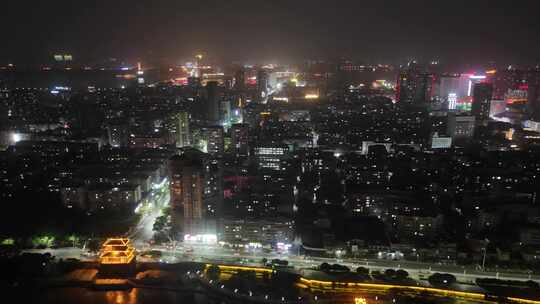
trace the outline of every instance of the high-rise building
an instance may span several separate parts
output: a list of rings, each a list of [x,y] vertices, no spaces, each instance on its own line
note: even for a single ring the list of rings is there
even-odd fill
[[[206,120],[211,124],[219,124],[220,120],[220,96],[219,91],[218,82],[214,81],[208,81],[206,87],[207,94],[206,113]]]
[[[199,129],[194,136],[195,146],[201,151],[209,154],[213,156],[221,156],[224,151],[224,131],[222,126],[207,126],[199,128]]]
[[[242,91],[245,90],[245,72],[243,68],[242,68],[237,71],[236,71],[234,79],[234,89],[238,91]]]
[[[490,112],[490,108],[493,92],[493,85],[490,83],[476,83],[473,88],[473,95],[472,110],[471,112],[474,116],[477,122],[481,122],[486,121],[489,117]]]
[[[452,137],[452,139],[463,138],[470,138],[474,135],[475,123],[475,117],[468,115],[457,115],[453,113],[449,113],[448,118],[447,126],[448,132],[447,130],[448,135]]]
[[[401,103],[412,103],[414,98],[414,94],[416,87],[415,78],[409,70],[403,70],[399,72],[397,83],[396,96],[396,100]]]
[[[452,110],[456,109],[459,91],[459,75],[453,74],[445,74],[440,77],[437,95],[440,100],[448,104],[448,109]]]
[[[267,97],[268,89],[268,84],[269,78],[268,73],[264,70],[262,69],[257,71],[257,92],[258,94],[257,98],[261,101],[265,101]]]
[[[174,120],[176,128],[176,147],[180,148],[192,145],[191,144],[190,121],[190,116],[188,112],[181,112],[174,115]]]
[[[220,162],[206,154],[191,148],[186,148],[181,155],[174,156],[169,160],[170,188],[170,204],[174,209],[174,219],[175,227],[181,230],[184,235],[189,235],[194,236],[199,235],[216,234],[218,225],[217,222],[221,215],[220,211],[223,203],[223,177],[222,168]]]
[[[203,222],[204,210],[203,205],[204,183],[204,177],[203,156],[201,152],[191,149],[186,151],[181,155],[174,156],[169,160],[170,184],[170,204],[175,210],[174,215],[179,214],[174,219],[176,226],[185,234],[194,234],[201,233],[200,228],[204,227]]]
[[[422,73],[418,75],[417,86],[415,94],[415,103],[426,103],[430,102],[432,98],[433,86],[435,79],[435,75],[426,73]]]
[[[226,129],[228,129],[231,125],[232,114],[231,99],[229,98],[224,98],[219,102],[220,108],[220,124]]]
[[[204,177],[205,181],[204,196],[204,205],[206,216],[206,223],[207,229],[212,228],[212,231],[217,231],[218,226],[217,222],[222,216],[222,209],[224,197],[223,174],[223,166],[221,161],[217,158],[209,156],[204,159]]]
[[[398,76],[396,96],[397,101],[405,103],[425,103],[431,101],[434,78],[434,74],[425,73],[421,72],[415,61],[408,63],[407,67],[401,70]]]
[[[231,128],[231,133],[232,151],[236,157],[245,157],[249,155],[249,125],[245,124],[233,124]]]

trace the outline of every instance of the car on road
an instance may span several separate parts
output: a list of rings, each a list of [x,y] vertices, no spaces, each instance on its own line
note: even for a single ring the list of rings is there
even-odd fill
[[[140,256],[146,258],[160,258],[162,256],[162,252],[158,250],[150,250],[141,253]]]
[[[100,255],[96,252],[83,252],[79,255],[82,257],[91,258],[96,258]]]

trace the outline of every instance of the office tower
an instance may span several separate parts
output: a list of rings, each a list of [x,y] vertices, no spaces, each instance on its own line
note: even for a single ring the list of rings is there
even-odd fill
[[[219,124],[220,120],[220,96],[219,91],[218,82],[214,81],[208,81],[206,87],[207,95],[205,113],[206,111],[206,119],[209,124],[215,125]]]
[[[234,79],[234,89],[238,91],[242,91],[245,90],[245,72],[243,68],[242,68],[237,71],[236,71]]]
[[[260,101],[265,101],[267,97],[268,89],[268,79],[269,81],[268,73],[264,70],[260,69],[262,70],[258,70],[257,75],[257,90],[258,96],[257,96]]]
[[[173,156],[169,161],[170,199],[170,204],[175,210],[173,219],[177,228],[181,230],[184,234],[196,234],[201,233],[201,228],[204,227],[203,223],[204,211],[203,205],[204,183],[204,171],[203,160],[204,154],[196,150],[190,149],[185,151],[182,155]]]
[[[231,128],[231,133],[232,151],[236,157],[245,157],[249,155],[249,125],[245,124],[233,124]]]
[[[475,117],[468,115],[457,115],[453,113],[449,113],[448,118],[447,126],[448,132],[447,130],[448,135],[452,137],[452,139],[463,138],[470,138],[474,135],[475,121]]]
[[[472,114],[475,118],[477,122],[481,122],[486,121],[489,117],[491,100],[492,100],[493,89],[493,85],[489,83],[478,83],[474,85],[473,90]]]
[[[190,121],[190,116],[188,112],[181,112],[176,114],[173,119],[175,123],[176,129],[176,147],[180,148],[192,145],[191,144]]]

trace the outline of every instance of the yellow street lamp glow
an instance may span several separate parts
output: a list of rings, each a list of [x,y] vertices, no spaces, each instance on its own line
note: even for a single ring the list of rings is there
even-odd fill
[[[367,304],[367,302],[365,298],[359,297],[357,297],[354,299],[354,303],[357,304]]]
[[[305,97],[305,99],[318,99],[319,97],[319,95],[317,94],[306,94]]]
[[[296,286],[306,288],[308,288],[313,291],[320,291],[334,293],[357,293],[360,291],[370,291],[387,292],[390,290],[394,290],[403,292],[424,293],[440,297],[453,297],[467,300],[484,301],[490,303],[490,301],[485,301],[486,297],[484,293],[450,290],[430,287],[389,284],[369,283],[343,282],[307,279],[302,276]],[[268,268],[243,266],[221,265],[217,265],[220,270],[229,272],[240,271],[254,271],[260,273],[266,272],[272,274],[274,270]],[[529,304],[540,304],[540,301],[514,297],[507,297],[510,302]],[[366,304],[367,300],[361,297],[355,297],[353,303]],[[213,264],[206,264],[207,271]]]

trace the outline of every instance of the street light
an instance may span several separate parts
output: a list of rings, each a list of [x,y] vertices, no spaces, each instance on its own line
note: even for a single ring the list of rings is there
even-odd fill
[[[21,135],[17,133],[14,133],[10,136],[12,137],[12,141],[15,143],[19,142],[20,140],[21,142],[22,137]]]

